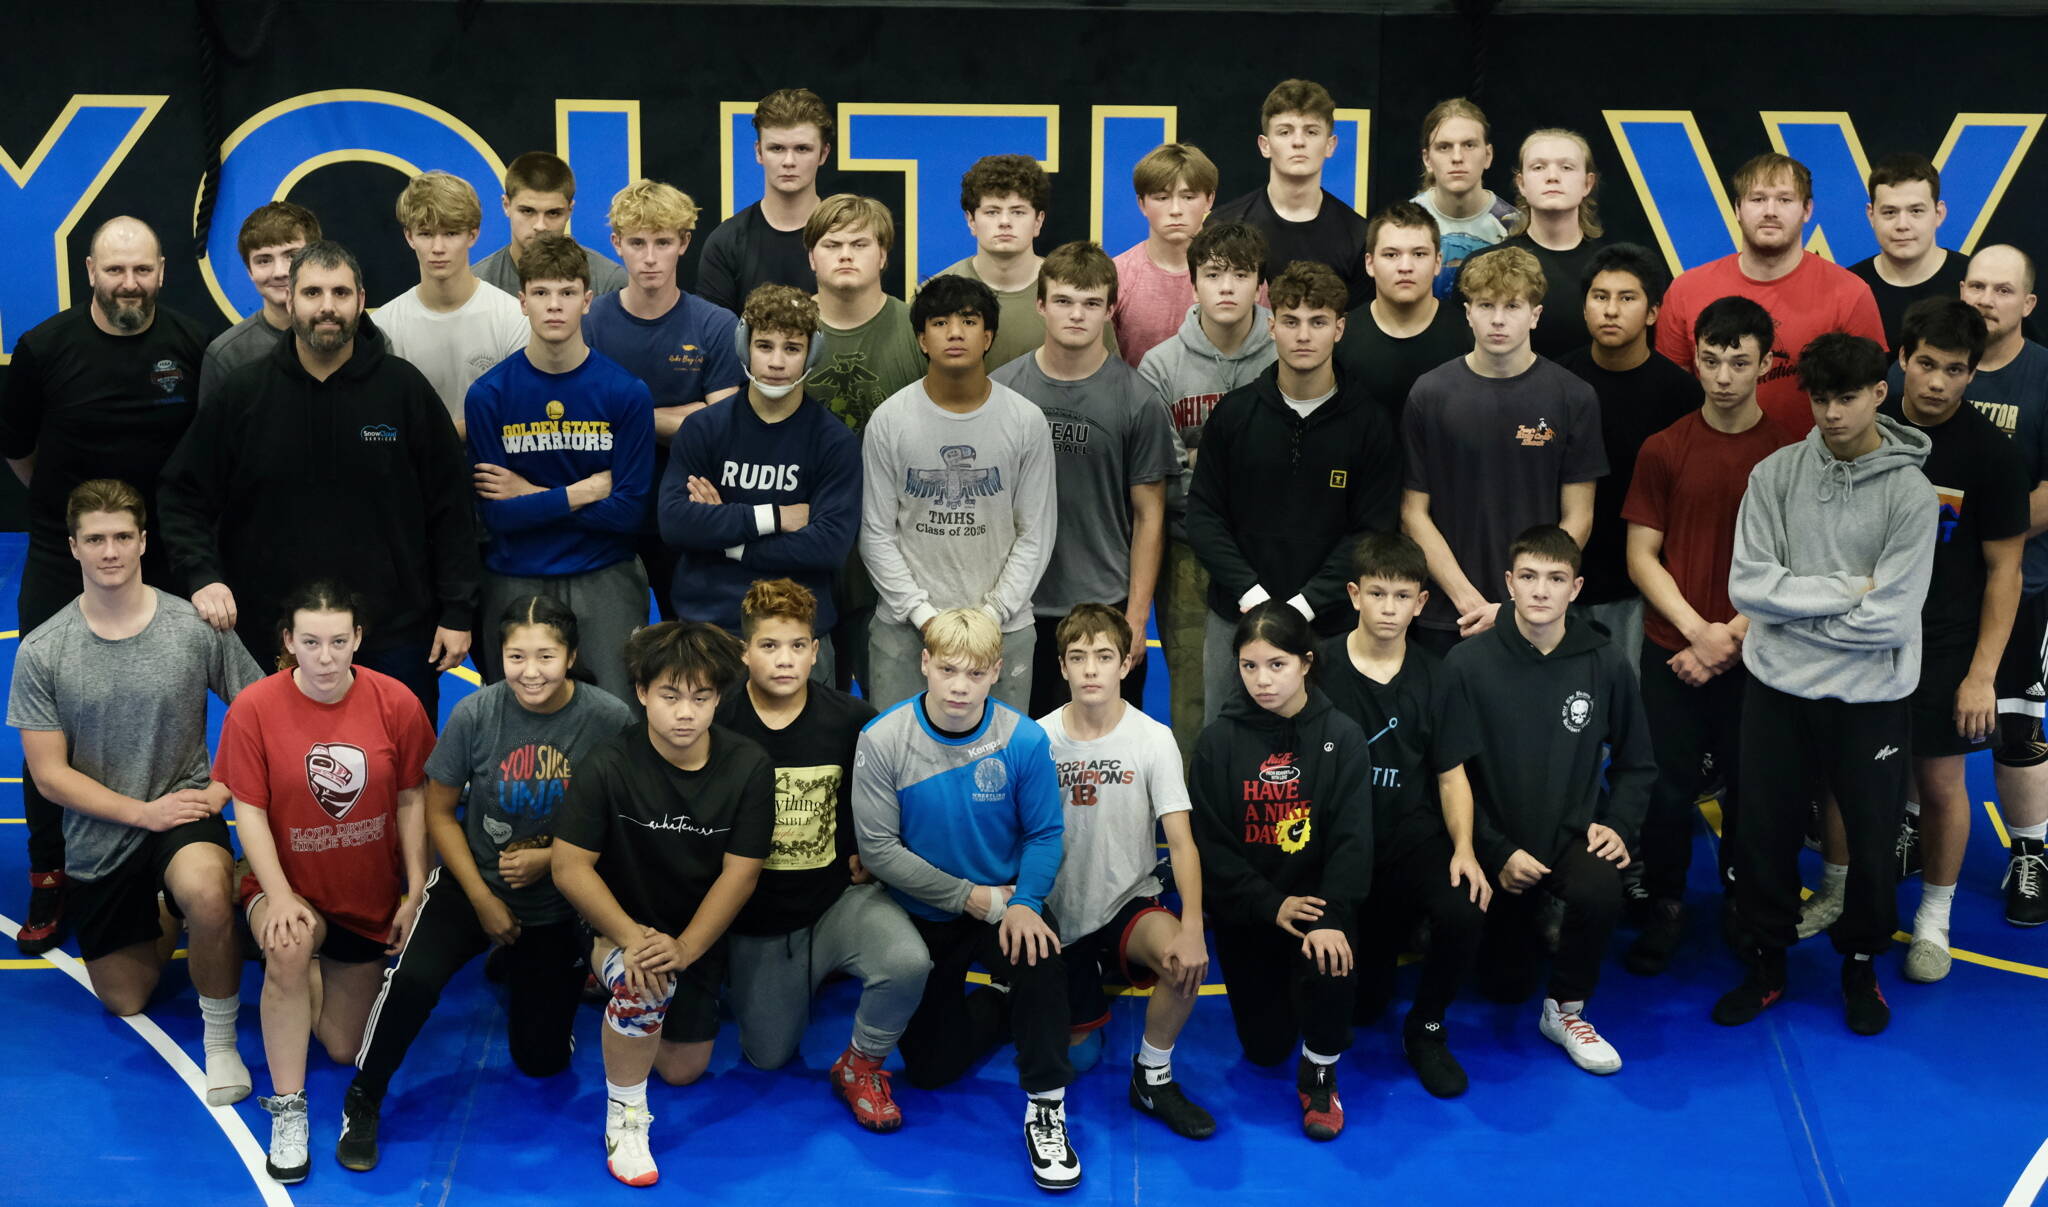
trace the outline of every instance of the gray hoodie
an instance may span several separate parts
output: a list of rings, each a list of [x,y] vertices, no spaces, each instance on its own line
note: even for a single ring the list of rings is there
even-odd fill
[[[1240,348],[1225,357],[1201,329],[1198,304],[1190,306],[1176,335],[1147,351],[1139,367],[1140,376],[1156,391],[1168,409],[1175,436],[1175,451],[1181,472],[1169,482],[1166,502],[1169,532],[1174,540],[1185,542],[1186,493],[1190,478],[1188,450],[1198,447],[1201,430],[1217,402],[1230,392],[1252,381],[1278,357],[1270,329],[1270,309],[1256,304],[1251,328]]]
[[[1919,677],[1922,650],[1920,614],[1930,579],[1940,504],[1921,468],[1932,445],[1926,434],[1879,415],[1880,446],[1853,461],[1841,461],[1827,450],[1819,430],[1763,459],[1753,470],[1739,512],[1729,581],[1731,602],[1752,624],[1743,646],[1744,665],[1759,681],[1777,690],[1806,699],[1832,698],[1854,703],[1892,701],[1911,694]]]

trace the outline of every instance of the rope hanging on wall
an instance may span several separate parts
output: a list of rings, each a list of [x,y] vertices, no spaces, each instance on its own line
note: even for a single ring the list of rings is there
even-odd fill
[[[217,198],[223,134],[220,70],[222,57],[235,66],[253,61],[265,45],[280,5],[278,0],[267,0],[256,19],[253,35],[245,48],[231,44],[222,23],[221,0],[195,0],[194,10],[198,27],[199,93],[204,144],[200,195],[194,218],[193,246],[195,259],[207,255],[211,221]]]

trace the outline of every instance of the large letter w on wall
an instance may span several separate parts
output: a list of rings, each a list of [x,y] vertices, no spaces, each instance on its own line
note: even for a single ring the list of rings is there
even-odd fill
[[[74,227],[167,100],[166,96],[74,95],[24,164],[0,149],[0,164],[11,187],[0,186],[0,246],[22,249],[18,256],[9,255],[7,271],[0,272],[0,363],[7,363],[18,335],[70,303],[67,244]],[[39,247],[50,254],[46,260],[32,250]]]
[[[1722,172],[1715,167],[1690,110],[1608,110],[1605,118],[1656,235],[1675,272],[1736,251],[1737,226]],[[1765,112],[1760,114],[1775,148],[1803,162],[1814,175],[1814,217],[1804,233],[1807,245],[1844,265],[1865,259],[1878,250],[1864,211],[1869,161],[1848,114],[1841,112]],[[1949,209],[1939,243],[1971,253],[2043,123],[2043,114],[1959,113],[1932,160],[1942,173],[1942,197]]]

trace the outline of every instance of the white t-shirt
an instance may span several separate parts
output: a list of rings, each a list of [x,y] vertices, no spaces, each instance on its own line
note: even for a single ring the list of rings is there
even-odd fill
[[[1063,861],[1048,903],[1056,919],[1062,944],[1071,943],[1104,927],[1130,900],[1157,895],[1162,887],[1153,872],[1160,857],[1156,842],[1156,819],[1192,809],[1172,729],[1127,703],[1123,718],[1109,734],[1092,741],[1078,741],[1067,735],[1063,705],[1039,721],[1049,737],[1064,810]]]
[[[452,312],[431,311],[421,302],[417,285],[375,312],[374,323],[388,338],[391,352],[415,365],[425,375],[455,422],[461,424],[467,391],[474,382],[503,359],[526,346],[532,330],[517,298],[480,283],[468,302]]]

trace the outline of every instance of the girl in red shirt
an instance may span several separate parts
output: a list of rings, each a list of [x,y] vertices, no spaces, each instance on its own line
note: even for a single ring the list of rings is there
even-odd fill
[[[426,881],[424,764],[436,736],[418,700],[397,680],[351,663],[363,637],[359,604],[345,589],[324,581],[301,589],[285,602],[280,671],[244,690],[227,713],[213,774],[232,794],[242,844],[253,874],[244,878],[240,895],[267,962],[260,1010],[273,1096],[262,1101],[274,1118],[267,1170],[281,1183],[303,1181],[309,1166],[305,1071],[308,1037],[316,1034],[336,1062],[354,1063],[388,955],[403,946]],[[317,956],[324,995],[316,1016],[313,965]]]

